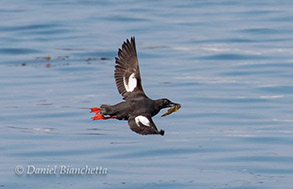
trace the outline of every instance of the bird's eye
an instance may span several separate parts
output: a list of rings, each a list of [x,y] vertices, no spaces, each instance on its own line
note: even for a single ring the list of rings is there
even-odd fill
[[[164,100],[164,104],[167,105],[169,104],[169,101],[168,100]]]

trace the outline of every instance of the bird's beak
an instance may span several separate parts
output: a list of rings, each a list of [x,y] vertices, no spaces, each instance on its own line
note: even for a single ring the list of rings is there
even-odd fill
[[[174,102],[170,103],[170,106],[168,107],[170,107],[166,113],[161,116],[162,117],[163,117],[177,111],[181,108],[181,105],[177,103],[172,103]]]
[[[171,102],[168,107],[172,107],[175,106],[179,107],[180,106],[181,108],[181,105],[177,103]]]

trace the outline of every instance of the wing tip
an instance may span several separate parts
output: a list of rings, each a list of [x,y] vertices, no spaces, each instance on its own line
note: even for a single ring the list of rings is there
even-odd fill
[[[132,36],[131,38],[131,42],[134,43],[135,43],[135,36]]]
[[[123,44],[124,46],[124,44],[127,45],[131,45],[135,46],[135,36],[131,36],[129,41],[129,39],[126,39]]]
[[[136,51],[135,36],[133,36],[129,39],[131,40],[127,39],[125,40],[122,45],[121,48],[118,48],[118,59],[119,59],[123,58],[122,59],[126,56],[133,51],[133,52],[136,56]]]

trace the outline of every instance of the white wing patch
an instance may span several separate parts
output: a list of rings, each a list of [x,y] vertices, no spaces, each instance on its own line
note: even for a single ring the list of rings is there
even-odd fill
[[[135,73],[132,73],[129,77],[128,82],[126,82],[126,78],[124,76],[123,79],[124,86],[127,92],[131,92],[135,89],[137,85],[137,81],[135,77]]]
[[[140,115],[140,116],[135,117],[135,122],[137,126],[140,126],[140,122],[141,123],[146,126],[150,126],[150,122],[147,117],[143,116]]]

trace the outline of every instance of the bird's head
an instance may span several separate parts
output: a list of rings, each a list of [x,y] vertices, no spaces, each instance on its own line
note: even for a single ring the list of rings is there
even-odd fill
[[[157,103],[160,109],[165,108],[171,107],[175,105],[180,105],[178,104],[173,102],[166,98],[161,98],[163,99],[158,99],[156,103]]]
[[[158,110],[159,111],[164,108],[169,108],[167,112],[160,117],[163,117],[167,115],[170,115],[171,113],[176,112],[181,108],[181,105],[177,103],[175,103],[169,100],[169,99],[164,98],[162,99],[156,100],[156,106]]]

